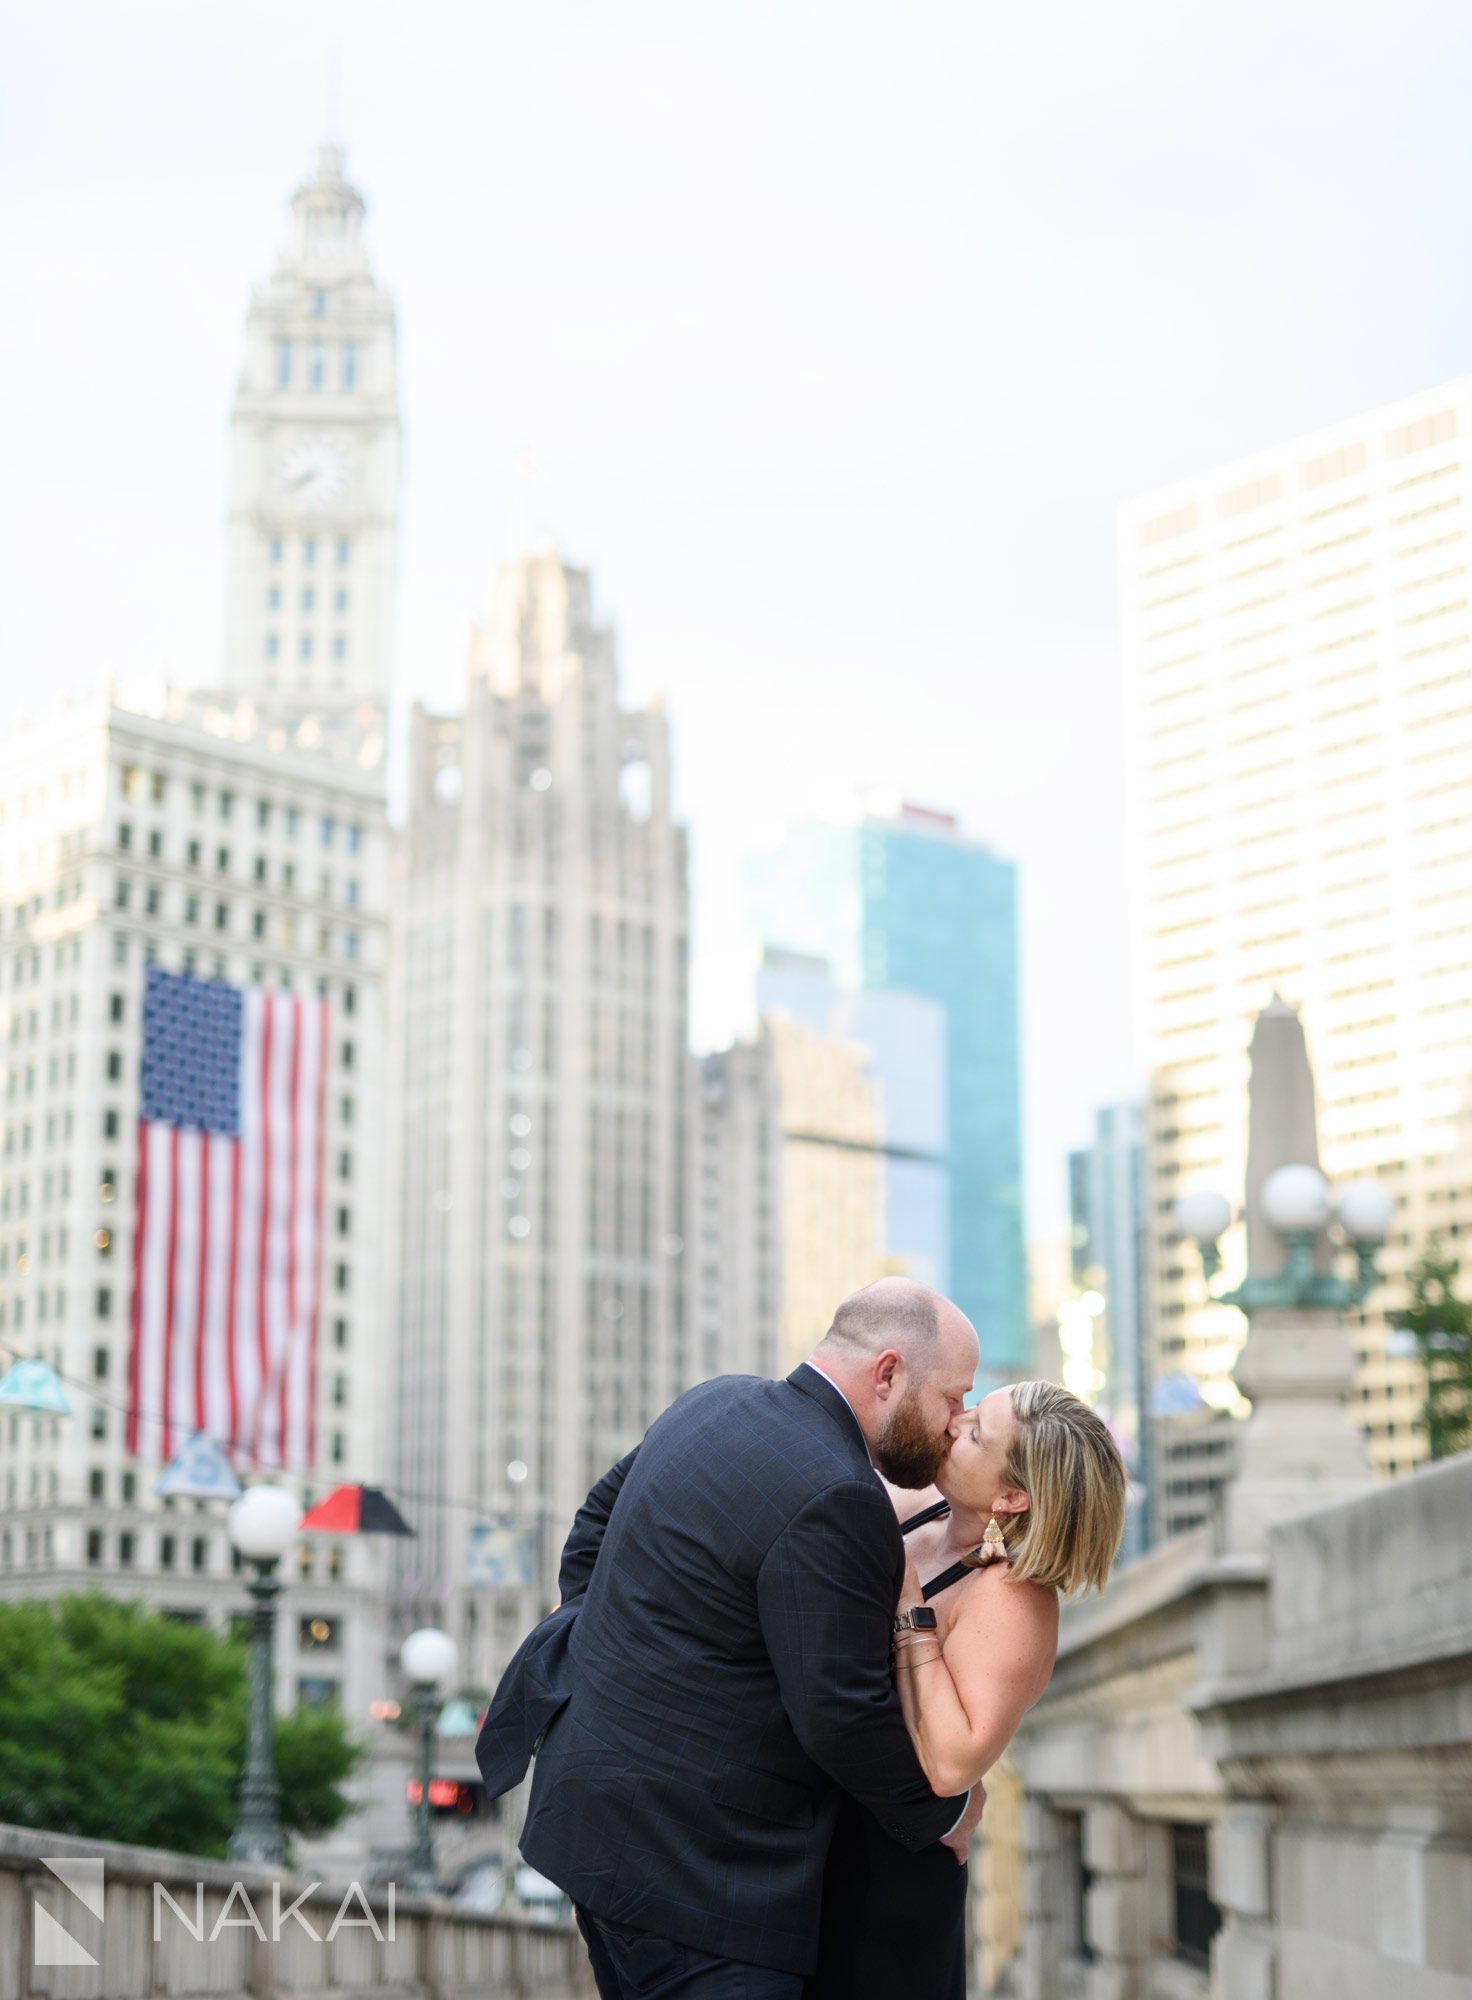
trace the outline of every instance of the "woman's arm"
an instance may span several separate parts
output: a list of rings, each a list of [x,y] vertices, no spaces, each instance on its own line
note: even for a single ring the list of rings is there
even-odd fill
[[[903,1714],[922,1767],[934,1791],[954,1794],[978,1783],[1006,1749],[1023,1715],[1047,1686],[1056,1649],[1057,1605],[1053,1593],[1031,1582],[1011,1583],[1000,1566],[979,1573],[967,1590],[943,1646],[929,1634],[902,1641],[897,1648],[897,1679]],[[922,1601],[908,1572],[902,1606]]]

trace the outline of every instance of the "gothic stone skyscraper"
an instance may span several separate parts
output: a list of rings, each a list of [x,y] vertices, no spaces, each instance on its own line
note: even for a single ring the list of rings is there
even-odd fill
[[[463,716],[413,716],[408,827],[401,858],[393,1065],[397,1362],[389,1434],[392,1477],[420,1531],[405,1557],[398,1616],[444,1623],[462,1641],[465,1678],[482,1683],[553,1594],[557,1546],[587,1488],[699,1372],[685,1332],[687,905],[685,833],[670,820],[668,732],[662,712],[620,707],[612,635],[594,623],[588,575],[543,552],[501,570],[490,623],[472,639]],[[472,1527],[517,1521],[536,1544],[537,1583],[526,1588],[466,1588],[467,1537]]]
[[[305,747],[324,744],[370,764],[380,759],[390,675],[400,445],[393,303],[373,277],[362,238],[363,200],[345,178],[339,149],[323,145],[315,176],[293,195],[291,239],[270,279],[255,292],[248,312],[244,363],[233,410],[225,650],[225,686],[282,719]]]

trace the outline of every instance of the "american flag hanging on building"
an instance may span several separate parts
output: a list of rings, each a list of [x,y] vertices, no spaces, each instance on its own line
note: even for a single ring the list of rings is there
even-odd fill
[[[323,1136],[327,1043],[326,999],[197,979],[149,966],[144,1007],[127,1448],[146,1461],[166,1462],[193,1432],[203,1431],[225,1443],[238,1458],[264,1466],[306,1468],[314,1461],[316,1349],[322,1266]]]

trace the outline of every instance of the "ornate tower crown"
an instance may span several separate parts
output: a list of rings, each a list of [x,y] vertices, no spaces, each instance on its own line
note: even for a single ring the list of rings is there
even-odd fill
[[[268,714],[300,744],[332,742],[364,763],[380,757],[391,667],[399,457],[395,316],[391,297],[374,279],[364,240],[365,201],[346,176],[342,150],[331,141],[320,146],[314,174],[292,194],[290,235],[267,282],[255,289],[247,315],[244,359],[233,410],[224,686]]]
[[[297,189],[292,198],[293,224],[291,245],[281,262],[289,269],[303,270],[326,266],[336,270],[351,269],[367,271],[367,259],[361,235],[365,206],[362,196],[346,179],[342,149],[330,140],[320,145],[315,176]]]

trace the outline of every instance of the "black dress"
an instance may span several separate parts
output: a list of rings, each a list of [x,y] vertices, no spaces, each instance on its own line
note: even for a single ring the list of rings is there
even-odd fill
[[[940,1842],[918,1851],[906,1851],[886,1836],[871,1813],[845,1796],[825,1870],[818,1969],[804,1986],[804,2000],[966,2000],[966,1910],[969,1870]],[[928,1599],[969,1573],[959,1562],[924,1588]],[[912,1518],[902,1529],[905,1534],[948,1511],[943,1501]]]

